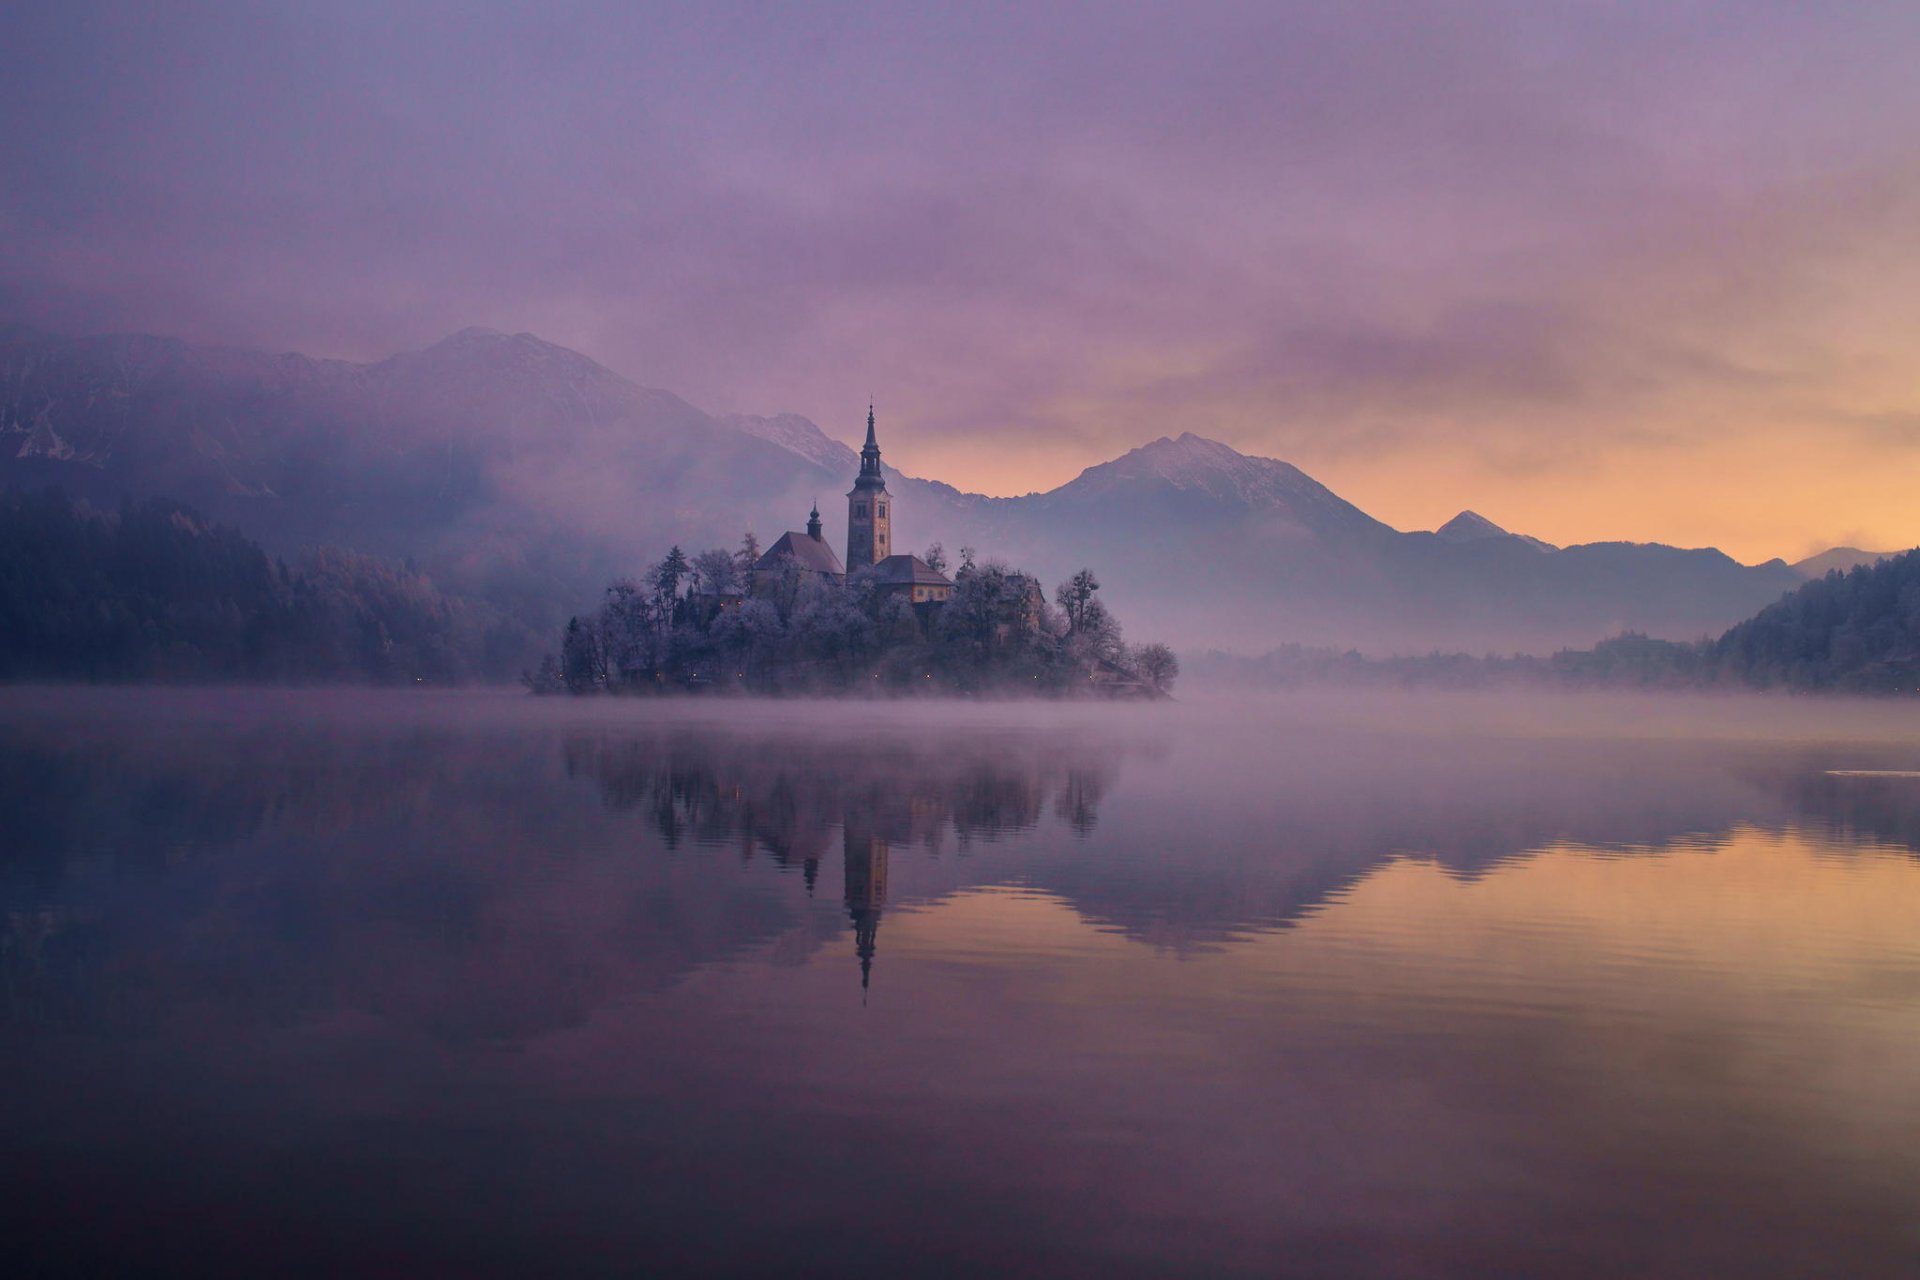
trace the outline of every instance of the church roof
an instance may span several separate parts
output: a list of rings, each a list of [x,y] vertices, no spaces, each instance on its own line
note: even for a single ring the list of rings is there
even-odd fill
[[[951,580],[944,574],[932,568],[917,556],[896,553],[880,561],[873,567],[876,580],[883,585],[910,585],[953,586]]]
[[[825,541],[811,537],[807,533],[790,531],[782,535],[754,564],[754,570],[769,570],[778,568],[783,557],[791,557],[800,570],[844,576],[844,568],[839,558]]]

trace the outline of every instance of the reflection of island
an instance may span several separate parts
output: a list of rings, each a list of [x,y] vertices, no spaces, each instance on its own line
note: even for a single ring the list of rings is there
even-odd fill
[[[720,715],[706,706],[583,730],[578,720],[460,724],[239,715],[0,724],[0,987],[0,1022],[146,1016],[172,1001],[227,1003],[244,1017],[286,1021],[315,1006],[372,1009],[435,1036],[513,1036],[573,1023],[601,1005],[761,947],[789,964],[847,940],[869,982],[883,915],[978,886],[1014,884],[1050,895],[1105,930],[1183,952],[1294,922],[1399,857],[1426,859],[1462,877],[1555,843],[1649,851],[1743,826],[1808,827],[1920,850],[1920,782],[1826,771],[1912,768],[1907,750],[1357,732],[1243,731],[1226,722],[1192,723],[1164,750],[1112,731],[1117,721],[950,717],[931,721],[778,711]]]
[[[568,774],[594,778],[609,808],[647,812],[666,847],[734,847],[747,860],[762,852],[781,868],[799,869],[810,893],[816,887],[820,862],[838,830],[844,861],[844,897],[865,988],[869,983],[887,891],[890,850],[896,846],[920,848],[937,857],[952,839],[964,854],[1040,825],[1048,813],[1083,840],[1097,830],[1099,805],[1124,749],[1071,735],[949,734],[931,746],[921,737],[902,731],[835,740],[826,752],[812,738],[756,737],[679,732],[638,738],[629,733],[570,737],[563,748]]]

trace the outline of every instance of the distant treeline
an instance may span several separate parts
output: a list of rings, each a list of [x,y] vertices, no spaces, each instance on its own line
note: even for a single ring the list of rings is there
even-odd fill
[[[917,604],[883,586],[867,568],[833,581],[787,561],[778,572],[752,572],[759,549],[749,534],[740,551],[710,550],[689,558],[676,546],[640,580],[615,581],[594,615],[569,621],[560,649],[527,681],[536,693],[651,693],[707,689],[762,693],[829,692],[1164,695],[1179,671],[1176,657],[1165,644],[1126,645],[1118,622],[1099,599],[1096,575],[1085,569],[1058,588],[1051,604],[1036,577],[995,562],[976,563],[967,548],[953,574],[951,599]],[[933,568],[945,569],[944,552],[936,544],[924,556]]]
[[[210,524],[190,508],[160,499],[126,503],[107,514],[52,492],[0,494],[0,679],[321,682],[454,683],[478,679],[511,679],[527,641],[518,628],[442,592],[417,572],[343,550],[317,549],[290,566],[231,528]]]
[[[1524,685],[1655,688],[1766,688],[1873,693],[1920,694],[1920,550],[1812,581],[1718,637],[1678,643],[1629,633],[1602,642],[1589,650],[1566,650],[1545,657],[1448,654],[1379,659],[1351,651],[1285,646],[1253,659],[1210,652],[1190,662],[1195,678],[1245,684],[1298,685],[1482,687]]]

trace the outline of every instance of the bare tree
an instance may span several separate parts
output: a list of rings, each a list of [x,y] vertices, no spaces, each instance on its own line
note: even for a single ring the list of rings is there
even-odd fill
[[[1180,669],[1177,657],[1172,649],[1163,643],[1153,642],[1140,647],[1133,655],[1133,664],[1140,677],[1157,690],[1164,692],[1170,688]]]

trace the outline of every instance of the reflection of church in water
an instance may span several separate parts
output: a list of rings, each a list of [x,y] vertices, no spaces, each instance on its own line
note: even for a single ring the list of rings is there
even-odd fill
[[[876,952],[878,927],[886,897],[889,847],[884,839],[849,822],[843,832],[845,901],[855,933],[855,949],[860,963],[862,991],[870,986],[872,964]]]
[[[871,985],[880,925],[889,899],[890,855],[895,848],[920,850],[937,860],[955,839],[961,851],[1038,827],[1048,811],[1079,838],[1092,833],[1117,753],[1110,745],[1052,736],[1011,740],[998,735],[949,735],[934,744],[903,726],[831,737],[824,752],[818,730],[735,739],[670,734],[643,738],[580,736],[565,743],[568,773],[594,777],[608,806],[650,813],[659,839],[671,850],[689,845],[736,848],[745,861],[764,856],[780,869],[799,873],[812,898],[838,827],[843,858],[843,902],[864,991]]]

